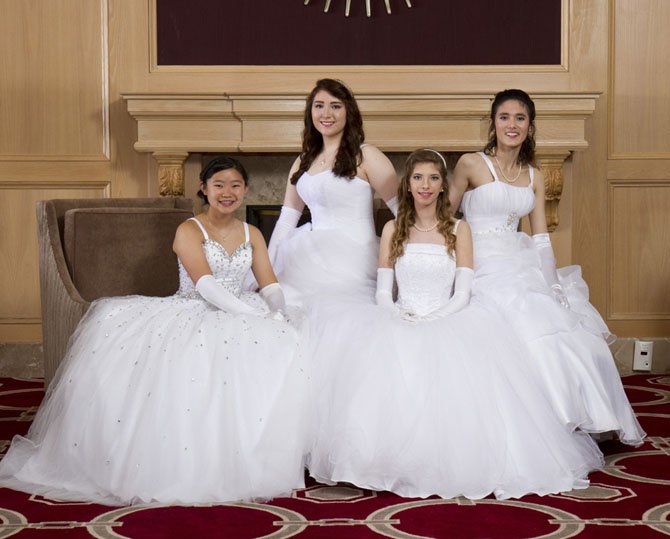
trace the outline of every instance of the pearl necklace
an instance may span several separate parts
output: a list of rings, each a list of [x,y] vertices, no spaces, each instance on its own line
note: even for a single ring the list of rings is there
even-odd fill
[[[511,183],[515,183],[518,179],[519,178],[522,166],[520,162],[519,164],[519,168],[517,174],[514,179],[509,179],[504,172],[504,171],[496,155],[494,155],[494,158],[502,175],[506,182]]]
[[[415,229],[421,232],[427,233],[433,230],[438,226],[439,222],[440,221],[436,221],[435,224],[428,228],[427,229],[423,229],[419,227],[415,224],[412,225]]]

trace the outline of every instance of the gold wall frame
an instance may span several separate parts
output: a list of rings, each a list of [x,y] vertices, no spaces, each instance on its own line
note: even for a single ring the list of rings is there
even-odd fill
[[[457,72],[470,73],[529,73],[534,72],[545,73],[569,71],[569,62],[570,10],[571,0],[561,0],[561,57],[560,64],[552,65],[470,65],[460,66],[438,65],[400,66],[329,66],[329,70],[340,73],[354,72],[375,73],[452,73]],[[149,35],[150,73],[217,73],[244,74],[255,73],[259,70],[259,66],[214,66],[204,65],[182,66],[158,66],[157,35],[157,0],[149,0]],[[262,66],[263,70],[269,73],[313,73],[319,66],[287,66]]]

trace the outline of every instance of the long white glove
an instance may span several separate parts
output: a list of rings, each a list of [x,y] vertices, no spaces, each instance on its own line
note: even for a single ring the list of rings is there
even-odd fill
[[[393,309],[395,306],[393,299],[394,269],[389,268],[378,268],[377,273],[377,284],[375,297],[377,305],[387,308]]]
[[[396,217],[397,217],[399,205],[398,197],[396,196],[395,196],[384,202],[387,206],[392,212],[395,218]]]
[[[265,301],[272,312],[278,312],[284,314],[286,313],[286,307],[285,298],[281,287],[279,283],[273,283],[266,286],[259,291],[260,295]]]
[[[277,220],[268,247],[268,252],[271,263],[275,263],[279,243],[295,228],[302,214],[301,212],[293,208],[286,206],[282,206],[279,218]]]
[[[258,314],[255,309],[238,298],[218,283],[211,273],[210,275],[204,275],[196,282],[196,289],[204,299],[221,310],[233,314]]]
[[[454,293],[444,306],[439,309],[436,314],[442,316],[455,313],[466,307],[470,301],[474,273],[473,269],[466,267],[457,267],[455,272]]]
[[[549,235],[548,233],[540,233],[532,236],[538,252],[540,260],[541,271],[545,281],[550,287],[555,300],[561,305],[566,308],[570,307],[568,299],[560,283],[556,269],[556,263]]]

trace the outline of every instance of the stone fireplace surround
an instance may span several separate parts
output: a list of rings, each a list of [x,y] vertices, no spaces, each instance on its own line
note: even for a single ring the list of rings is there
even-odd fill
[[[246,204],[281,204],[288,170],[299,150],[305,94],[124,94],[129,113],[138,123],[138,136],[134,146],[137,151],[151,153],[158,166],[157,181],[161,195],[192,195],[193,174],[189,172],[196,154],[223,153],[238,154],[253,177]],[[405,154],[417,148],[430,147],[454,157],[463,152],[481,149],[486,141],[491,93],[410,94],[356,94],[363,117],[367,142],[374,144],[390,155],[396,167],[400,171]],[[532,93],[537,109],[537,161],[545,176],[547,221],[550,231],[558,226],[558,207],[564,183],[563,165],[572,152],[583,150],[589,145],[585,138],[586,121],[594,112],[597,93]]]

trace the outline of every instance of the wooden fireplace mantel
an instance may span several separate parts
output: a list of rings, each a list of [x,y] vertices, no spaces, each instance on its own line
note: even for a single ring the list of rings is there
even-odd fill
[[[183,163],[190,153],[217,152],[246,152],[269,153],[300,151],[305,94],[158,94],[124,94],[129,114],[138,121],[138,139],[134,146],[137,151],[151,153],[157,161],[161,195],[184,195]],[[460,94],[357,94],[357,100],[364,118],[366,141],[385,151],[411,151],[417,148],[428,147],[447,152],[461,152],[481,149],[486,143],[491,92]],[[537,147],[538,163],[546,176],[547,220],[551,230],[558,224],[558,206],[563,186],[563,163],[572,152],[586,149],[585,122],[593,113],[598,95],[593,93],[532,94],[537,110]]]

